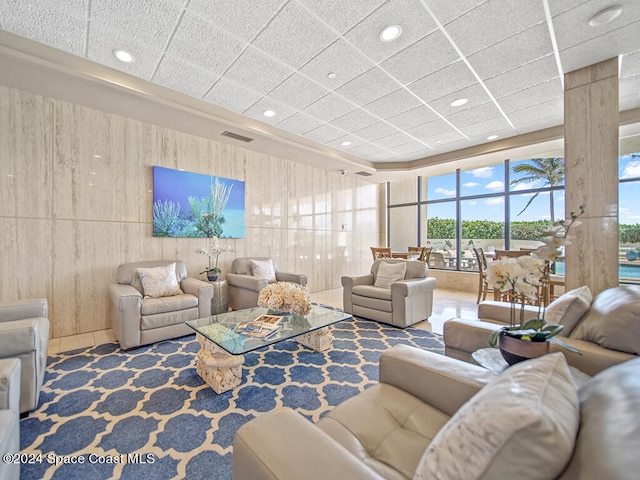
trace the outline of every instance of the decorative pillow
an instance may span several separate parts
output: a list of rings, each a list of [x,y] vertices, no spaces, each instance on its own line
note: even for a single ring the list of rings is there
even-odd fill
[[[458,410],[438,433],[422,456],[414,477],[418,479],[435,479],[460,480],[516,478],[520,480],[557,478],[571,458],[580,420],[578,396],[564,355],[558,352],[517,364],[504,371],[499,378],[488,384]]]
[[[572,331],[580,320],[589,309],[593,299],[592,295],[588,286],[583,286],[565,293],[549,304],[545,310],[545,320],[551,324],[561,324],[565,326],[561,334],[567,337]]]
[[[403,280],[406,272],[406,264],[403,262],[394,263],[384,262],[385,261],[379,263],[374,286],[382,288],[391,288],[391,284],[399,280]]]
[[[266,278],[270,284],[276,281],[275,271],[273,261],[270,259],[267,260],[250,260],[252,269],[252,275],[256,277],[262,278]]]
[[[585,318],[576,329],[572,337],[592,342],[606,348],[623,352],[640,355],[640,285],[624,285],[608,289],[598,294]]]
[[[172,263],[168,265],[148,268],[137,268],[136,270],[142,283],[143,291],[145,297],[155,298],[179,295],[184,293],[179,286],[176,275],[176,264]]]

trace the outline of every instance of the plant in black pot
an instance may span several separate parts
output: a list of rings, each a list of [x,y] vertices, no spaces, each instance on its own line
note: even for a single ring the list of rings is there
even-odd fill
[[[570,243],[569,229],[580,224],[576,219],[584,213],[584,209],[581,205],[579,214],[572,212],[569,221],[562,220],[554,223],[551,229],[544,233],[543,245],[530,254],[515,258],[504,257],[490,263],[487,267],[487,283],[507,297],[511,303],[510,325],[493,332],[488,340],[491,346],[498,345],[505,360],[511,365],[518,362],[546,354],[549,350],[549,342],[553,342],[571,351],[579,352],[556,336],[564,329],[564,325],[550,324],[544,318],[544,301],[547,297],[552,262],[556,261],[563,253],[564,246]],[[538,317],[524,322],[524,306],[528,299],[538,301]],[[518,303],[520,307],[519,318],[515,317]]]
[[[200,253],[206,255],[208,258],[208,267],[203,270],[200,274],[206,273],[207,277],[209,281],[217,281],[222,269],[218,267],[218,260],[221,253],[235,253],[235,249],[230,246],[220,246],[219,238],[215,236],[211,237],[212,243],[207,249],[200,248],[195,250],[196,253]]]

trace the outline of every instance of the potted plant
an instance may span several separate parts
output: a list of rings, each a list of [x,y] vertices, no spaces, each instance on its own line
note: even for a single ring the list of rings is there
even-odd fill
[[[200,274],[206,273],[207,277],[209,281],[216,281],[221,273],[221,270],[218,266],[219,255],[223,253],[235,253],[235,249],[230,246],[221,247],[219,243],[219,238],[216,236],[211,237],[212,243],[209,248],[205,249],[200,248],[195,250],[196,253],[200,253],[206,255],[208,258],[208,267],[203,270]]]
[[[570,242],[569,232],[571,228],[579,225],[578,217],[585,213],[582,205],[578,214],[571,212],[569,222],[562,220],[554,223],[551,229],[544,234],[543,245],[537,248],[532,254],[514,258],[504,257],[487,265],[487,283],[497,290],[508,294],[511,302],[510,325],[493,332],[488,340],[491,346],[498,345],[505,360],[510,364],[543,355],[548,352],[550,342],[556,343],[569,350],[580,353],[556,336],[563,330],[564,325],[550,324],[544,319],[544,300],[547,296],[544,291],[549,288],[550,264],[561,256],[563,247]],[[527,298],[531,299],[540,298],[538,305],[538,318],[524,322],[524,305]],[[516,320],[516,306],[520,303],[520,319]],[[542,294],[538,295],[540,289]]]

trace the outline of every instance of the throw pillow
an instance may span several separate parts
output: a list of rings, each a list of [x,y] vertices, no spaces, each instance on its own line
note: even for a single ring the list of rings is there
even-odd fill
[[[520,480],[557,478],[571,458],[580,420],[578,396],[564,355],[558,352],[520,363],[508,368],[494,381],[488,384],[458,410],[434,438],[421,459],[414,477],[418,479],[436,479],[459,480],[516,478]]]
[[[387,289],[391,288],[391,284],[399,280],[403,280],[406,272],[406,264],[403,262],[394,263],[384,262],[384,261],[379,264],[374,286]]]
[[[564,325],[564,330],[560,333],[564,336],[568,336],[591,306],[593,298],[588,286],[583,286],[565,293],[549,304],[545,310],[545,320],[551,324],[560,324]]]
[[[172,263],[168,265],[148,268],[138,268],[136,269],[141,281],[143,289],[144,297],[157,298],[184,294],[178,283],[176,275],[176,264]]]
[[[270,258],[267,260],[250,260],[252,269],[253,276],[261,278],[266,278],[270,284],[276,281],[275,270],[273,262]]]

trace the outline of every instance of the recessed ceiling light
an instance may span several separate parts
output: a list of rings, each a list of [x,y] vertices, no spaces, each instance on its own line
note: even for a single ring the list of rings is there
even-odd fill
[[[469,99],[465,98],[461,98],[451,102],[450,106],[454,107],[458,107],[463,105],[467,103]]]
[[[135,61],[135,57],[129,52],[125,50],[121,49],[117,49],[113,51],[114,56],[119,60],[124,63],[132,63]]]
[[[332,72],[331,72],[327,74],[327,76],[329,79],[333,79],[337,77],[336,73]]]
[[[340,144],[343,146],[349,146],[353,143],[349,141],[344,141]]]
[[[264,116],[267,117],[274,117],[276,114],[276,112],[272,110],[265,110],[263,113]]]
[[[384,28],[380,33],[379,37],[381,41],[386,42],[390,42],[396,40],[400,36],[402,32],[402,28],[398,25],[391,25]]]
[[[498,138],[500,136],[493,134],[495,135],[491,135],[487,137],[487,140],[494,140]]]
[[[615,5],[604,9],[598,12],[591,17],[589,21],[589,26],[599,26],[611,22],[621,14],[622,8],[620,5]]]
[[[97,159],[102,158],[101,155],[97,154],[94,154],[93,157]]]

